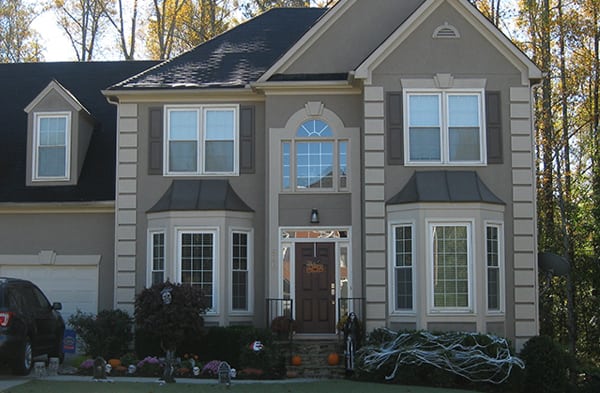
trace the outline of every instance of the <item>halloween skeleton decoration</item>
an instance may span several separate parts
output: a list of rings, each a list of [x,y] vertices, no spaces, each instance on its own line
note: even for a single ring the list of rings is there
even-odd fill
[[[356,315],[354,312],[350,312],[344,324],[343,329],[344,337],[344,341],[346,345],[345,350],[345,358],[346,364],[345,364],[347,373],[353,372],[354,368],[354,362],[355,352],[358,346],[359,341],[361,333],[360,324]]]

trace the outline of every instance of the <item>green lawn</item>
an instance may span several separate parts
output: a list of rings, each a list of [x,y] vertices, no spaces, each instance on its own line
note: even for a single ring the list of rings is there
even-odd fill
[[[249,384],[235,383],[228,389],[225,385],[211,384],[188,384],[181,382],[161,386],[156,383],[136,383],[126,382],[102,383],[90,381],[78,382],[65,382],[41,380],[32,380],[27,383],[4,391],[14,393],[82,393],[183,393],[187,392],[200,393],[236,392],[243,393],[361,393],[369,392],[386,393],[464,393],[468,391],[423,387],[415,387],[355,382],[344,380],[334,380],[300,383],[255,383]]]

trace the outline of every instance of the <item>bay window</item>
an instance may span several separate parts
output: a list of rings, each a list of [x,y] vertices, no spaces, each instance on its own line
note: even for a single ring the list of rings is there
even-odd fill
[[[215,233],[206,231],[181,231],[179,234],[179,244],[178,255],[180,270],[181,283],[201,287],[208,302],[209,309],[214,309],[215,292],[215,267],[216,255]]]
[[[470,293],[471,289],[470,276],[471,263],[470,248],[471,237],[470,230],[470,224],[431,224],[431,248],[430,252],[432,273],[433,305],[433,309],[441,310],[456,309],[467,309],[471,308]]]
[[[393,227],[393,254],[394,258],[393,262],[394,298],[394,309],[397,311],[413,311],[413,242],[413,229],[411,225],[398,225]]]

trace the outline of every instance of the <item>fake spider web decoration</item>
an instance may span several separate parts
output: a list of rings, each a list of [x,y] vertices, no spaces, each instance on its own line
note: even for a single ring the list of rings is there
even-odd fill
[[[513,366],[519,366],[522,370],[525,366],[522,360],[511,355],[508,344],[506,340],[492,335],[484,335],[472,333],[450,333],[438,335],[423,331],[414,333],[398,333],[385,329],[381,329],[388,335],[391,340],[379,345],[370,345],[361,348],[360,352],[362,359],[363,367],[368,371],[379,369],[390,362],[395,365],[392,373],[386,376],[386,380],[394,379],[401,365],[429,365],[461,376],[473,382],[487,382],[495,384],[500,384],[506,381],[510,375]]]

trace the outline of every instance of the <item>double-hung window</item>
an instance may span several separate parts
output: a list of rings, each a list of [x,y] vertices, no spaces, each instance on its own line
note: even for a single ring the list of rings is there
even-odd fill
[[[70,129],[71,117],[70,113],[35,113],[34,160],[34,180],[69,180],[70,150]]]
[[[471,284],[470,279],[471,263],[471,223],[440,223],[430,225],[431,241],[430,250],[433,298],[433,309],[438,311],[447,310],[470,311],[471,305]]]
[[[165,247],[165,232],[151,232],[150,235],[151,242],[150,247],[150,258],[151,262],[150,265],[151,285],[161,283],[165,281]]]
[[[282,185],[284,190],[309,191],[321,190],[338,191],[348,190],[349,146],[348,140],[338,139],[329,125],[321,120],[309,120],[300,125],[296,132],[294,141],[282,141]]]
[[[398,225],[392,227],[393,233],[393,269],[394,291],[394,309],[399,312],[413,311],[413,274],[414,252],[413,227],[410,225]]]
[[[486,225],[486,248],[487,282],[487,310],[493,312],[498,312],[502,310],[502,283],[501,276],[502,260],[502,245],[501,241],[502,239],[499,225]]]
[[[166,108],[166,145],[165,149],[166,175],[235,175],[238,171],[238,161],[237,157],[239,133],[238,106],[175,106]]]
[[[480,165],[485,163],[485,145],[484,108],[483,91],[414,91],[408,90],[405,94],[406,107],[405,111],[406,115],[405,152],[408,165]]]
[[[232,262],[231,269],[232,278],[231,289],[231,302],[233,311],[249,311],[250,291],[250,265],[251,261],[250,248],[250,232],[234,231],[232,234],[231,253]]]

